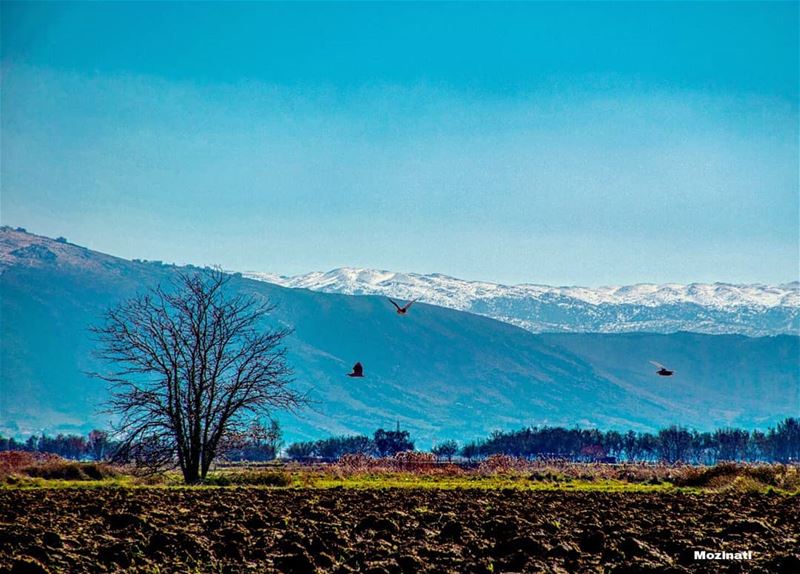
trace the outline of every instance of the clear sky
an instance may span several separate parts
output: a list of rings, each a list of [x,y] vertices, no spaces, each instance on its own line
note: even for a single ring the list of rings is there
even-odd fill
[[[798,3],[550,3],[510,4],[340,3],[306,4],[2,3],[2,136],[0,221],[118,255],[288,274],[346,266],[438,273],[494,281],[589,285],[676,281],[784,282],[798,279],[800,220],[798,170]]]

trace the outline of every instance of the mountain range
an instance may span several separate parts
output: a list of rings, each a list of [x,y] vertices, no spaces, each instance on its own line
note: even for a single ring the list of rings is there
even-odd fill
[[[417,300],[436,305],[475,313],[519,326],[534,333],[551,332],[644,332],[667,333],[682,331],[715,334],[742,334],[753,336],[800,333],[800,281],[778,285],[739,285],[723,283],[705,284],[642,284],[596,288],[578,287],[558,287],[531,284],[509,285],[459,279],[440,274],[403,273],[345,267],[326,272],[314,272],[292,276],[255,272],[242,273],[246,277],[289,287],[353,295],[382,295],[408,300]]]
[[[370,433],[380,426],[408,428],[421,448],[447,438],[467,440],[485,436],[492,430],[542,424],[644,430],[652,430],[674,423],[705,430],[728,425],[762,428],[800,413],[800,337],[785,335],[758,337],[688,333],[535,333],[488,317],[421,302],[401,318],[384,296],[330,293],[278,285],[233,273],[229,288],[277,304],[269,324],[295,328],[286,345],[298,388],[308,391],[313,403],[298,414],[278,413],[288,441],[345,433]],[[124,259],[4,226],[0,234],[0,432],[23,436],[32,432],[84,432],[96,426],[108,426],[110,416],[99,411],[109,392],[102,381],[86,374],[105,368],[92,354],[94,344],[87,327],[99,322],[104,311],[145,288],[171,281],[177,272],[199,269]],[[655,375],[650,358],[676,369],[676,376],[666,380]],[[357,360],[364,364],[366,377],[355,381],[345,375]]]

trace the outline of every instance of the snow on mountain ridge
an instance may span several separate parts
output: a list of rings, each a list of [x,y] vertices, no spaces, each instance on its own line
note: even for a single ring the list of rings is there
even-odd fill
[[[533,332],[599,332],[603,333],[644,332],[670,333],[680,331],[714,334],[738,334],[757,336],[800,333],[800,283],[796,282],[775,286],[762,285],[704,284],[643,284],[594,288],[565,286],[559,287],[532,284],[506,285],[482,281],[467,281],[440,274],[417,274],[345,267],[325,272],[316,272],[289,277],[263,273],[243,273],[247,277],[290,287],[353,295],[383,295],[405,300],[418,299],[423,302],[483,315],[518,326]]]
[[[379,270],[343,267],[326,272],[314,272],[292,276],[282,276],[268,273],[246,272],[244,276],[289,287],[357,295],[373,294],[393,296],[408,299],[418,298],[422,301],[450,307],[465,308],[474,300],[492,297],[547,299],[554,298],[567,298],[594,305],[637,305],[652,307],[668,304],[687,303],[713,308],[748,307],[770,308],[777,307],[800,307],[800,281],[776,286],[757,284],[738,285],[725,283],[657,284],[645,283],[623,286],[606,286],[594,288],[575,286],[557,287],[530,283],[509,285],[480,281],[463,280],[440,274],[403,273]]]

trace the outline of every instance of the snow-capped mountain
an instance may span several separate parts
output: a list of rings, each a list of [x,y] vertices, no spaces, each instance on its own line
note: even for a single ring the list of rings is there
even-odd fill
[[[487,282],[463,280],[440,274],[418,274],[354,268],[340,268],[325,272],[314,272],[293,276],[254,272],[242,273],[246,277],[289,287],[355,295],[384,295],[406,300],[417,299],[423,302],[476,313],[517,325],[534,332],[627,332],[644,331],[664,333],[682,331],[709,333],[735,333],[753,336],[781,334],[797,334],[800,330],[800,281],[774,286],[760,284],[740,285],[722,283],[706,284],[642,284],[593,288],[581,287],[557,287],[533,284],[505,285]]]

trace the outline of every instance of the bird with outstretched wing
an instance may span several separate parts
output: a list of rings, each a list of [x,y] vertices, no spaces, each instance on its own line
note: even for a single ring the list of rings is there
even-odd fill
[[[418,298],[410,301],[401,307],[400,305],[390,298],[389,297],[389,301],[393,304],[396,309],[397,314],[401,315],[405,315],[413,304],[418,300]]]

